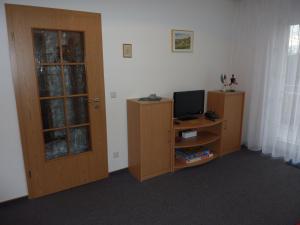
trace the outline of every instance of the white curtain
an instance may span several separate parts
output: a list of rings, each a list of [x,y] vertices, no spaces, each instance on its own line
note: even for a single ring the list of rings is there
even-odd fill
[[[237,50],[239,59],[236,61],[245,65],[244,69],[240,69],[240,73],[244,73],[248,78],[248,94],[249,104],[247,117],[248,117],[246,141],[249,148],[255,150],[262,150],[263,153],[270,154],[274,157],[282,157],[287,161],[291,160],[295,163],[300,163],[300,53],[299,49],[300,41],[300,0],[242,0],[240,14],[241,24],[239,47]]]

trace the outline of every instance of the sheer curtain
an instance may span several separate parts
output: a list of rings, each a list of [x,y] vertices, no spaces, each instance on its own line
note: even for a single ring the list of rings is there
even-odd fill
[[[248,66],[244,72],[252,79],[249,83],[249,99],[247,133],[247,144],[250,149],[263,151],[263,153],[270,154],[274,157],[282,157],[287,161],[291,160],[295,163],[300,163],[300,53],[299,49],[300,41],[300,0],[244,0],[241,4],[241,11],[242,24],[248,27],[242,27],[244,38],[241,40],[250,42],[251,48],[240,48],[239,51],[247,51],[248,56],[251,55]],[[243,41],[239,43],[243,46]]]

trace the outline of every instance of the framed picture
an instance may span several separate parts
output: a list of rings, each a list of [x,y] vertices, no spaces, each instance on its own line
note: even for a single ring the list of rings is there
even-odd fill
[[[132,58],[132,44],[123,44],[123,58]]]
[[[175,52],[192,52],[193,50],[193,45],[194,33],[193,31],[183,30],[173,30],[171,31],[172,37],[172,51]]]

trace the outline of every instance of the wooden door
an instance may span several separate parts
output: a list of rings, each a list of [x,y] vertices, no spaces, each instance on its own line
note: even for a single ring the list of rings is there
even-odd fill
[[[55,9],[14,5],[6,5],[6,9],[10,44],[11,62],[21,135],[25,162],[28,187],[30,197],[37,197],[101,179],[108,176],[107,165],[106,123],[105,112],[101,28],[101,18],[99,14]]]
[[[141,113],[140,117],[141,125],[141,166],[141,181],[164,173],[170,172],[171,168],[171,139],[172,117],[172,101],[164,101],[166,102],[145,104],[141,105]]]

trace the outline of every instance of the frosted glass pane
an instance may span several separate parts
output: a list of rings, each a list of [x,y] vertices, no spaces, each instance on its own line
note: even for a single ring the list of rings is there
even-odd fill
[[[81,32],[62,32],[62,40],[63,58],[64,62],[84,62],[84,42],[83,33]]]
[[[45,148],[45,156],[46,160],[50,160],[53,159],[60,157],[66,156],[68,154],[67,139],[66,130],[60,130],[58,131],[53,131],[44,133]]]
[[[62,96],[63,94],[62,80],[61,71],[61,67],[57,66],[42,66],[37,68],[37,72],[39,84],[39,88],[40,96],[43,97],[58,96]]]
[[[73,154],[77,154],[91,150],[90,149],[90,144],[89,131],[89,127],[80,127],[78,128],[74,128],[70,129],[70,152]]]
[[[86,80],[85,69],[84,65],[72,65],[70,66],[64,66],[64,74],[66,91],[67,95],[82,94],[87,92],[86,87]]]
[[[68,124],[71,125],[76,125],[86,123],[90,122],[89,121],[88,108],[88,104],[87,97],[76,97],[72,98],[68,98],[66,103],[67,105],[67,116]]]
[[[33,29],[34,43],[34,51],[35,59],[36,63],[55,63],[60,61],[60,50],[58,40],[58,31],[40,30],[35,29],[34,31]]]
[[[43,128],[46,129],[53,128],[57,128],[64,127],[65,123],[64,112],[64,103],[63,99],[54,99],[50,100],[42,100],[41,103],[42,118],[43,124]]]

